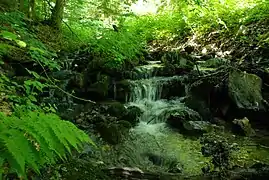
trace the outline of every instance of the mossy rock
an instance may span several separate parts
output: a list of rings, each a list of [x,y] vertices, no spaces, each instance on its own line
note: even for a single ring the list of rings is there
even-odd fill
[[[196,111],[200,114],[204,121],[205,120],[209,120],[213,117],[212,116],[209,105],[208,104],[205,100],[200,98],[201,97],[195,96],[187,96],[184,100],[185,105],[190,108]]]
[[[175,128],[180,129],[184,126],[184,122],[187,121],[201,121],[202,119],[200,115],[195,111],[189,108],[185,107],[180,110],[176,110],[176,111],[171,113],[170,117],[168,118],[167,123],[171,126]]]
[[[229,95],[238,108],[243,109],[259,109],[263,108],[263,107],[262,103],[263,99],[261,92],[262,82],[261,78],[255,75],[256,74],[251,74],[244,72],[237,70],[239,71],[231,71],[229,74],[229,80],[228,85],[229,91]]]
[[[127,114],[127,110],[123,104],[117,101],[112,101],[110,102],[105,102],[101,104],[108,106],[107,107],[107,108],[106,112],[110,114],[110,115],[121,119],[121,118]]]
[[[123,141],[126,136],[127,135],[130,128],[131,128],[131,124],[129,122],[125,121],[120,121],[116,122],[101,122],[97,124],[97,129],[102,139],[110,144],[114,145],[118,144]]]
[[[89,92],[90,93],[92,93],[92,97],[96,99],[97,100],[106,99],[108,94],[109,86],[109,80],[108,76],[104,75],[100,75],[100,76],[97,81],[97,82],[93,83],[95,84],[90,85]],[[97,97],[99,98],[96,98]]]
[[[122,118],[125,120],[129,122],[133,127],[138,124],[139,120],[139,118],[143,112],[139,107],[133,106],[131,106],[127,108],[127,112],[128,111],[126,115]]]
[[[2,56],[4,61],[9,62],[17,62],[24,63],[33,62],[27,54],[26,49],[19,48],[5,43],[0,43],[0,56]]]
[[[125,102],[126,99],[125,98],[127,97],[131,90],[130,82],[127,80],[124,80],[116,82],[116,97],[113,97],[117,100],[121,102]],[[114,92],[114,89],[113,90]]]
[[[11,115],[12,113],[12,109],[11,104],[6,101],[7,96],[6,95],[5,93],[0,93],[0,112],[4,113],[6,115]]]
[[[220,58],[213,58],[206,60],[205,63],[201,64],[201,67],[212,68],[217,68],[221,66],[226,64],[228,61],[228,60]]]
[[[245,136],[251,136],[255,135],[255,131],[253,130],[249,121],[246,117],[242,119],[235,119],[233,122],[233,129],[234,133]]]

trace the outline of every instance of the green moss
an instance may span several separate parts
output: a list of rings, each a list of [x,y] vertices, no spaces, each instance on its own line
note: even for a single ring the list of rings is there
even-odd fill
[[[235,165],[243,167],[249,167],[255,164],[256,163],[261,162],[267,164],[269,164],[269,148],[261,145],[257,143],[255,139],[249,137],[237,136],[229,132],[225,132],[221,133],[223,137],[226,137],[230,144],[234,143],[238,144],[238,146],[239,150],[233,152],[232,155],[232,162],[231,160],[232,165]]]
[[[8,44],[4,43],[0,43],[0,57],[2,55],[6,55],[13,47],[14,49],[14,47]]]
[[[185,138],[183,135],[174,133],[172,134],[174,135],[170,134],[166,139],[162,140],[167,143],[164,144],[166,149],[167,148],[174,150],[175,155],[183,166],[183,170],[184,174],[189,175],[197,175],[202,173],[201,168],[205,166],[205,164],[210,162],[210,158],[207,158],[202,155],[201,150],[201,145],[199,140],[197,139],[193,139]]]
[[[237,71],[231,71],[229,75],[229,82],[228,87],[229,85],[229,94],[231,98],[236,104],[239,108],[244,108],[248,109],[257,108],[261,107],[263,98],[262,99],[261,90],[262,82],[261,78],[253,74],[249,74],[245,72]]]

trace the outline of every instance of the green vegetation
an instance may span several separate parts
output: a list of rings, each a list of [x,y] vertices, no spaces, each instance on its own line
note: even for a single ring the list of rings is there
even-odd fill
[[[68,154],[67,153],[71,154],[73,148],[81,152],[83,143],[92,143],[88,136],[80,130],[75,127],[71,122],[63,121],[60,118],[53,114],[47,114],[35,112],[16,112],[18,116],[14,115],[8,117],[0,113],[1,123],[0,127],[1,131],[0,136],[1,157],[0,155],[1,171],[1,175],[15,172],[21,177],[26,178],[26,169],[32,168],[35,172],[40,173],[39,169],[43,166],[55,164],[57,159],[66,159]]]
[[[230,67],[223,70],[220,83],[225,83],[228,75],[230,95],[227,101],[238,101],[234,103],[226,102],[213,108],[203,106],[211,103],[211,97],[205,95],[208,102],[202,102],[203,98],[199,93],[199,101],[193,97],[195,103],[199,108],[190,107],[197,111],[203,109],[214,115],[221,111],[223,117],[230,108],[236,106],[250,110],[262,108],[266,112],[266,98],[268,94],[268,67],[268,57],[269,34],[269,0],[154,0],[54,0],[1,0],[0,5],[0,166],[0,179],[14,173],[22,179],[27,179],[31,170],[40,175],[41,169],[69,159],[73,151],[84,151],[84,143],[94,145],[88,134],[100,137],[105,141],[113,141],[113,145],[123,142],[131,127],[137,125],[139,116],[144,113],[137,106],[130,109],[131,116],[123,115],[125,108],[121,103],[113,108],[98,106],[105,101],[115,100],[122,101],[129,95],[131,88],[128,79],[133,79],[132,71],[134,67],[147,64],[152,60],[161,61],[164,65],[155,65],[157,70],[151,73],[163,76],[184,75],[193,71],[199,61],[205,61],[200,70],[214,72],[225,66]],[[166,144],[167,148],[181,149],[180,154],[175,154],[185,165],[185,173],[199,175],[203,163],[210,161],[201,155],[199,139],[187,139],[182,135],[174,135],[174,130]],[[234,164],[254,164],[252,159],[263,160],[258,154],[267,154],[266,150],[247,146],[243,144],[242,149],[234,153]],[[215,84],[213,89],[209,83],[205,87],[206,94],[223,85]],[[230,66],[236,69],[237,74],[231,73]],[[171,81],[171,94],[177,94],[178,88],[174,93]],[[191,158],[202,163],[189,162]],[[198,72],[198,78],[203,75]],[[78,116],[84,117],[78,120]],[[113,136],[115,130],[117,135]],[[78,128],[83,128],[84,132]]]

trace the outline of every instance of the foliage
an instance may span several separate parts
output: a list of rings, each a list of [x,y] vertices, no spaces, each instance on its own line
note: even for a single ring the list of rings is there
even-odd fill
[[[71,123],[66,121],[62,121],[60,118],[53,114],[46,114],[39,112],[17,112],[18,116],[6,116],[0,113],[1,119],[0,127],[1,131],[0,136],[0,147],[1,151],[0,156],[1,170],[1,174],[10,172],[14,172],[22,177],[26,177],[26,169],[30,168],[39,174],[39,169],[45,165],[55,163],[58,158],[63,160],[67,158],[68,152],[70,155],[73,149],[80,151],[82,148],[83,143],[92,143],[88,136],[78,129]]]
[[[219,173],[220,177],[227,177],[228,170],[232,168],[231,165],[231,158],[232,152],[238,150],[238,144],[230,144],[227,140],[227,139],[220,135],[217,135],[214,133],[210,134],[207,134],[203,137],[201,139],[201,144],[203,145],[201,149],[203,155],[206,157],[212,156],[212,163],[214,166],[214,170],[219,170]],[[210,168],[206,167],[208,168],[204,168],[204,172],[207,173],[209,172]]]

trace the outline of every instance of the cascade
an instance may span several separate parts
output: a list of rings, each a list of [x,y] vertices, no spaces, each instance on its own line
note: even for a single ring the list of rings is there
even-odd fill
[[[138,125],[130,130],[130,134],[124,142],[117,146],[115,150],[105,156],[104,159],[110,159],[110,163],[120,166],[137,167],[146,170],[158,172],[167,172],[171,168],[170,159],[174,162],[180,162],[180,164],[184,164],[184,172],[187,172],[193,175],[200,172],[203,165],[204,158],[200,152],[200,145],[196,150],[191,149],[192,143],[199,144],[197,141],[186,140],[182,135],[174,131],[164,123],[172,112],[185,108],[180,97],[170,100],[166,99],[162,99],[162,91],[165,84],[182,77],[178,76],[168,77],[156,77],[154,68],[162,67],[158,62],[149,65],[138,67],[135,70],[135,76],[129,81],[131,85],[131,94],[127,97],[126,107],[135,106],[141,109],[143,113],[139,118],[139,122]],[[167,162],[156,165],[144,154],[153,154],[157,156],[161,156],[166,157]]]
[[[136,106],[140,108],[144,112],[140,119],[140,123],[146,122],[149,123],[157,123],[164,122],[168,117],[170,112],[177,110],[184,107],[179,98],[169,101],[165,99],[161,99],[162,91],[164,85],[175,79],[181,78],[180,76],[164,77],[160,77],[154,76],[154,68],[162,66],[153,63],[145,66],[137,67],[135,72],[141,72],[142,74],[146,74],[146,76],[136,75],[144,78],[130,81],[131,87],[131,92],[130,96],[128,100],[127,106]]]

